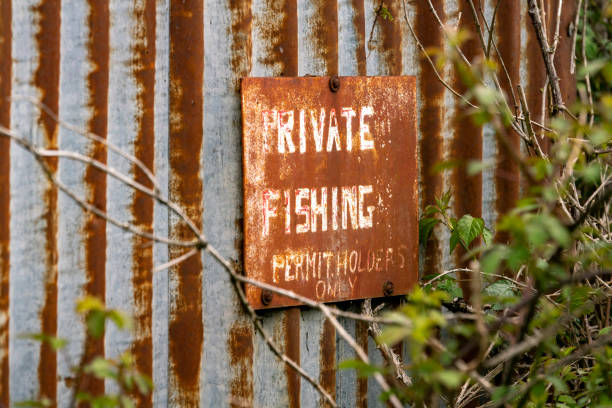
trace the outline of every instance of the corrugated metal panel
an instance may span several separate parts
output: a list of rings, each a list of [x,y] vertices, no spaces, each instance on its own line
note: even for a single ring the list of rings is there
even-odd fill
[[[87,154],[149,185],[135,165],[71,130],[62,128],[27,101],[17,98],[8,104],[6,96],[30,96],[42,101],[65,120],[107,139],[142,160],[156,175],[163,192],[181,205],[221,253],[240,264],[242,257],[242,187],[239,78],[246,76],[361,75],[417,75],[420,208],[451,186],[454,191],[454,214],[481,214],[490,223],[518,197],[518,171],[498,147],[490,129],[471,126],[455,99],[435,78],[427,61],[421,59],[404,19],[404,12],[426,47],[442,46],[444,40],[427,0],[385,2],[395,19],[389,21],[375,14],[381,2],[373,0],[308,1],[304,0],[162,0],[61,2],[57,0],[13,0],[0,3],[0,122],[46,147],[57,147]],[[72,339],[66,353],[74,360],[100,353],[113,357],[126,348],[135,352],[139,369],[153,376],[156,386],[153,396],[140,401],[139,406],[322,406],[317,392],[271,353],[242,310],[225,271],[210,256],[194,257],[172,269],[152,276],[152,266],[180,256],[185,251],[137,238],[88,214],[50,185],[29,155],[0,137],[0,404],[45,396],[65,407],[75,381],[67,363],[46,348],[19,335],[43,331]],[[337,399],[340,406],[376,406],[379,389],[375,381],[359,380],[353,371],[336,371],[336,363],[355,356],[320,313],[302,308],[262,312],[263,323],[284,352],[297,361]],[[121,219],[163,236],[191,239],[188,228],[149,197],[126,188],[103,173],[76,162],[49,160],[48,165],[81,197]],[[524,4],[505,4],[503,18],[497,17],[497,42],[512,81],[525,84],[531,113],[537,120],[542,112],[543,65]],[[136,331],[121,335],[110,325],[103,339],[85,341],[85,326],[74,313],[74,300],[89,293],[136,316]],[[469,177],[460,169],[446,175],[431,173],[431,166],[452,156],[467,159],[492,158],[497,165],[482,176]],[[437,273],[453,263],[448,253],[448,234],[436,229],[435,239],[421,256],[421,273]],[[432,2],[441,21],[475,32],[468,2]],[[569,62],[569,38],[564,32],[575,11],[573,2],[564,2],[557,64]],[[377,362],[381,360],[363,323],[340,320]],[[476,36],[464,49],[468,58],[480,57],[479,44]],[[111,386],[90,378],[82,386],[93,393]],[[497,0],[481,0],[484,16],[491,18]],[[574,91],[569,80],[562,95],[570,102]],[[549,21],[558,3],[553,0],[546,2]],[[358,312],[358,303],[348,303],[341,307]],[[459,87],[450,70],[442,75]],[[505,91],[511,91],[504,75],[499,76]],[[527,58],[523,65],[513,56],[519,53]]]

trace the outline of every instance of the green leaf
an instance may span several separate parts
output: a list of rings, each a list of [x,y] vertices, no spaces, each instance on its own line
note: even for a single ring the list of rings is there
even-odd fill
[[[546,386],[543,382],[538,382],[531,388],[530,393],[531,399],[534,403],[539,404],[543,404],[545,403],[547,399],[547,395]]]
[[[407,327],[399,326],[391,326],[389,327],[385,327],[382,332],[380,336],[378,336],[377,341],[384,344],[391,345],[397,344],[399,342],[410,335],[411,331]]]
[[[466,171],[469,176],[472,176],[479,173],[488,168],[492,167],[495,163],[493,160],[477,161],[473,160],[468,162],[466,167]]]
[[[506,257],[508,252],[507,247],[503,246],[495,246],[494,248],[484,254],[480,261],[482,270],[487,273],[491,274],[497,272],[501,263]]]
[[[107,317],[111,319],[119,329],[131,329],[133,326],[133,322],[129,316],[117,310],[111,310],[107,312]]]
[[[553,385],[558,393],[566,393],[569,391],[567,386],[565,382],[560,378],[556,376],[546,376],[547,381]]]
[[[450,242],[450,253],[452,253],[452,252],[460,241],[459,235],[456,229],[451,233]]]
[[[138,389],[141,394],[146,395],[150,393],[153,388],[153,383],[151,379],[147,376],[139,373],[134,376],[134,380]]]
[[[514,284],[508,280],[502,279],[497,281],[486,287],[484,291],[486,295],[501,299],[506,298],[512,298],[515,296],[514,289]]]
[[[64,348],[68,342],[66,339],[60,338],[42,333],[36,333],[32,334],[28,334],[19,337],[29,339],[37,341],[48,344],[52,347],[54,351]]]
[[[581,170],[577,172],[585,183],[592,185],[598,184],[601,179],[601,167],[599,163],[595,161],[591,163],[587,166]]]
[[[345,360],[340,363],[338,367],[341,369],[353,369],[357,370],[358,374],[361,378],[365,378],[370,376],[376,373],[384,373],[385,371],[380,367],[365,363],[360,360]]]
[[[461,166],[462,162],[463,161],[457,160],[448,160],[446,161],[441,161],[432,166],[431,172],[435,174],[436,173],[438,173]]]
[[[567,230],[556,217],[550,216],[541,216],[541,220],[546,226],[551,237],[562,247],[567,248],[570,244],[571,240],[571,236]]]
[[[529,255],[529,250],[525,246],[521,245],[516,245],[511,247],[507,257],[507,265],[511,270],[516,271],[524,264],[528,261]]]
[[[458,221],[456,229],[458,235],[461,242],[465,247],[467,249],[474,239],[482,233],[484,229],[484,222],[481,218],[476,218],[466,214]]]
[[[443,370],[436,373],[436,379],[449,389],[453,389],[461,385],[464,380],[464,376],[458,371],[452,370]]]
[[[91,408],[114,408],[120,406],[119,402],[119,398],[115,395],[102,395],[91,399],[90,402]]]
[[[443,291],[447,293],[450,299],[463,298],[463,293],[461,288],[455,280],[451,278],[447,279],[442,279],[437,285],[437,289]]]
[[[423,245],[425,245],[429,238],[433,229],[440,221],[435,218],[422,218],[419,222],[419,242]]]
[[[105,324],[106,316],[105,312],[100,310],[92,310],[87,314],[86,321],[89,333],[95,338],[100,338],[104,333]]]
[[[105,310],[104,305],[101,300],[95,297],[87,296],[77,301],[76,312],[82,314],[86,314],[91,311],[98,310],[96,311],[101,311]]]
[[[482,235],[485,245],[489,245],[492,241],[493,235],[491,231],[487,228],[485,227],[483,230]]]
[[[52,401],[47,398],[43,398],[40,400],[29,400],[18,402],[13,405],[16,407],[49,407],[53,406],[53,405]]]
[[[117,376],[115,368],[113,364],[109,361],[101,357],[97,357],[85,367],[85,372],[93,374],[96,377],[101,379],[110,378],[116,378]]]
[[[599,335],[604,335],[612,331],[612,326],[608,326],[603,328],[599,331]]]

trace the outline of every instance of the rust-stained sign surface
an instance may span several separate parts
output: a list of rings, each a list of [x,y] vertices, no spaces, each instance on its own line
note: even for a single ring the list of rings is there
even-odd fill
[[[245,272],[248,277],[284,288],[318,301],[326,302],[403,294],[418,280],[417,165],[416,136],[415,77],[341,77],[330,83],[330,77],[276,78],[246,78],[242,80],[243,146],[245,216]],[[246,285],[247,298],[255,308],[287,306],[300,303],[286,297],[266,293],[251,285]]]

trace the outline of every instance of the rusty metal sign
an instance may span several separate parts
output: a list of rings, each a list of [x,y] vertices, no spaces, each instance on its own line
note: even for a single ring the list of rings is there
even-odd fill
[[[327,302],[404,294],[418,279],[417,161],[416,136],[415,78],[411,76],[395,77],[354,77],[244,78],[241,83],[242,103],[245,227],[245,272],[248,277],[284,288],[318,301]],[[300,302],[247,285],[247,298],[256,309],[295,305]]]

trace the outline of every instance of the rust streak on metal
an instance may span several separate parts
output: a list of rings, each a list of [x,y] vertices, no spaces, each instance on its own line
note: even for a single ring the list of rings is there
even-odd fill
[[[244,407],[253,406],[253,339],[251,326],[235,323],[230,330],[228,346],[229,346],[230,363],[233,368],[234,372],[230,388],[230,407]]]
[[[153,172],[155,147],[154,120],[155,71],[156,5],[155,0],[147,0],[137,6],[135,10],[136,27],[133,42],[133,73],[137,82],[137,97],[138,115],[136,119],[138,131],[134,144],[135,156]],[[135,339],[132,347],[137,369],[152,378],[153,372],[152,312],[153,285],[152,281],[153,255],[151,242],[134,235],[132,255],[132,282],[134,294]],[[153,199],[145,194],[135,190],[132,205],[132,215],[134,224],[145,231],[153,232]],[[138,167],[134,165],[133,170],[136,181],[152,189],[152,183]],[[135,394],[138,407],[152,407],[152,394],[147,395]]]
[[[443,189],[443,174],[433,171],[433,166],[443,159],[443,151],[444,141],[442,135],[442,128],[444,108],[444,87],[436,77],[431,66],[424,56],[420,56],[419,63],[420,70],[418,83],[420,87],[421,102],[419,128],[422,137],[420,141],[421,179],[422,196],[421,205],[422,212],[426,206],[435,202],[435,198],[441,196]],[[442,33],[433,14],[429,8],[427,0],[419,0],[416,4],[415,28],[418,36],[425,47],[443,48]],[[424,275],[442,272],[441,251],[441,241],[434,236],[427,245],[424,259],[420,261],[424,264]],[[437,13],[442,21],[446,20],[443,8],[439,7]]]
[[[300,329],[301,313],[299,308],[290,308],[285,312],[284,331],[286,341],[285,348],[285,354],[295,362],[300,362]],[[299,374],[289,366],[285,364],[285,371],[287,379],[287,389],[289,400],[289,407],[294,408],[300,407],[300,389],[301,387]]]
[[[88,107],[90,111],[90,117],[87,124],[87,130],[105,139],[107,135],[107,110],[109,75],[109,34],[110,22],[108,3],[94,0],[89,0],[88,4],[90,12],[88,17],[89,35],[87,45],[88,59],[93,69],[87,75],[88,99]],[[103,219],[87,213],[84,228],[85,270],[86,276],[85,293],[90,296],[94,296],[105,302],[106,228],[106,223]],[[87,190],[88,202],[102,211],[106,211],[106,174],[90,166],[85,170],[84,181]],[[96,356],[103,356],[105,351],[103,336],[98,339],[88,336],[85,343],[85,361],[89,361]],[[93,395],[101,395],[104,391],[104,382],[90,375],[82,380],[83,390]],[[92,143],[89,147],[89,156],[103,163],[107,162],[107,152],[105,146],[99,143]]]
[[[386,75],[402,75],[402,59],[401,36],[401,29],[400,24],[404,21],[400,18],[402,11],[402,6],[401,1],[391,1],[388,6],[388,10],[394,18],[392,19],[389,18],[385,19],[379,16],[377,20],[381,26],[382,44],[381,52],[383,53],[386,67]]]
[[[47,106],[54,112],[58,112],[59,96],[60,44],[60,0],[43,0],[35,9],[35,13],[39,15],[39,26],[35,37],[39,54],[39,61],[34,77],[34,84],[40,92],[41,102]],[[57,329],[57,189],[48,181],[44,193],[44,201],[46,206],[44,215],[45,225],[45,291],[43,307],[40,312],[41,332],[55,337]],[[40,349],[40,357],[38,369],[39,389],[39,396],[48,398],[55,405],[56,397],[56,353],[48,343],[42,343]],[[58,127],[56,122],[47,115],[40,115],[39,120],[43,135],[45,147],[51,149],[57,148],[57,137]],[[52,172],[57,172],[58,158],[48,158],[46,163]]]
[[[465,163],[470,160],[482,160],[482,128],[474,124],[468,114],[468,109],[457,106],[453,120],[454,136],[451,145],[451,158]],[[473,176],[468,176],[464,165],[453,170],[452,179],[455,217],[459,218],[465,214],[470,214],[476,217],[480,217],[482,212],[482,178],[480,174]],[[469,17],[471,14],[469,2],[459,2],[459,11],[463,15],[458,28],[470,32],[470,37],[462,46],[462,51],[469,60],[474,60],[482,55],[482,50],[479,43],[474,23]],[[468,90],[459,77],[454,78],[454,87],[462,94]],[[456,253],[456,261],[458,265],[464,264],[462,253],[459,249]],[[464,283],[461,288],[469,299],[469,283]],[[475,7],[480,7],[480,1],[475,1]],[[463,283],[469,277],[461,276]]]
[[[368,384],[367,378],[358,377],[357,381],[355,406],[361,408],[367,408]],[[368,323],[361,321],[355,321],[355,338],[360,347],[365,350],[368,350]]]
[[[324,61],[326,75],[332,76],[338,74],[338,18],[337,1],[318,0],[314,2],[317,9],[316,17],[309,24],[314,32],[314,49],[317,54],[316,58],[319,58]]]
[[[353,24],[357,37],[357,45],[355,48],[355,58],[357,62],[357,74],[361,76],[367,75],[366,56],[366,38],[365,15],[364,0],[351,0],[352,8],[354,13],[353,18]]]
[[[233,374],[230,389],[230,406],[253,406],[253,331],[251,326],[234,323],[229,333],[228,342],[231,370]],[[253,18],[250,0],[228,0],[231,19],[231,25],[230,29],[231,43],[230,49],[231,53],[230,61],[234,82],[235,96],[239,99],[240,78],[249,76],[252,68],[252,32]],[[235,248],[238,253],[238,264],[242,265],[242,256],[244,241],[242,233],[243,229],[243,218],[239,217],[234,224],[236,233]]]
[[[266,46],[265,54],[260,61],[269,66],[273,67],[275,75],[288,76],[294,76],[298,75],[298,39],[297,30],[298,26],[297,7],[297,0],[268,0],[266,6],[266,14],[259,28],[263,34],[263,40]],[[271,25],[270,21],[279,22]]]
[[[269,0],[266,5],[266,14],[263,19],[258,25],[263,34],[263,41],[267,44],[261,62],[271,67],[275,75],[288,76],[298,76],[298,31],[297,0]],[[284,311],[285,333],[284,340],[286,353],[295,361],[299,362],[300,344],[300,310],[291,308]],[[285,368],[290,406],[295,407],[299,405],[300,384],[298,374],[288,367]],[[278,24],[270,24],[270,21],[278,21]]]
[[[200,160],[203,137],[203,75],[204,51],[203,2],[199,0],[188,0],[180,2],[172,2],[170,6],[170,136],[169,143],[170,179],[170,199],[182,206],[195,225],[202,225],[202,186]],[[200,365],[204,336],[202,313],[202,258],[195,255],[174,268],[172,272],[177,281],[177,290],[170,305],[169,344],[169,376],[171,397],[176,404],[186,406],[198,406],[200,397]],[[182,223],[171,225],[171,236],[182,239],[194,239],[187,226]],[[170,248],[170,258],[176,258],[184,253],[183,249]]]
[[[513,91],[520,82],[520,62],[521,44],[520,16],[521,8],[520,3],[512,1],[504,4],[503,18],[499,18],[496,23],[498,48],[500,55],[498,56],[505,64],[511,83],[508,82],[508,77],[503,74],[503,70],[499,69],[499,76],[502,88],[505,92],[508,105],[515,108],[512,98]],[[495,178],[496,194],[495,205],[498,216],[505,214],[513,208],[519,197],[520,183],[520,174],[518,165],[506,150],[499,148],[497,154],[497,162],[495,172]],[[520,151],[520,136],[515,131],[509,131],[508,136],[510,144],[516,151]],[[499,233],[495,238],[503,242],[507,239],[507,235]]]
[[[335,396],[336,392],[336,330],[332,323],[326,319],[323,325],[323,329],[320,340],[320,376],[319,380],[323,388],[333,397]],[[322,401],[322,405],[327,406],[323,400]]]
[[[10,267],[10,139],[0,137],[0,404],[8,407],[10,402],[9,385],[9,291]],[[0,125],[10,129],[10,103],[9,98],[11,94],[12,46],[12,29],[11,25],[12,15],[12,5],[10,1],[3,1],[0,5],[0,72],[4,73],[0,77]]]
[[[251,32],[252,22],[251,0],[228,0],[231,14],[231,45],[230,49],[231,53],[231,57],[230,61],[234,80],[235,90],[239,91],[240,78],[249,75],[252,65],[252,36]]]

